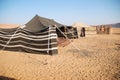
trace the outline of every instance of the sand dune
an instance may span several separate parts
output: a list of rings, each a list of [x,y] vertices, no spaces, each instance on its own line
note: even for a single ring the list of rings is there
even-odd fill
[[[81,38],[73,40],[73,44],[77,46],[80,50],[81,51],[76,50],[71,44],[68,45],[63,47],[59,47],[59,54],[54,56],[39,54],[32,54],[19,52],[1,51],[0,52],[0,76],[10,77],[11,78],[19,80],[120,80],[120,35],[93,35],[83,38]],[[84,55],[81,54],[86,54]]]
[[[19,24],[0,24],[0,28],[14,28],[20,26]]]

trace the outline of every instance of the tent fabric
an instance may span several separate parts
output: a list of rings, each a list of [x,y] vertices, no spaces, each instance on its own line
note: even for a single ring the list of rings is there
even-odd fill
[[[58,27],[64,26],[63,25],[57,22],[52,19],[50,19],[38,16],[37,14],[34,18],[33,16],[33,20],[32,18],[26,25],[25,29],[30,30],[32,32],[37,32],[44,29],[45,28],[49,27],[47,26],[52,26],[56,25]]]
[[[55,30],[52,26],[52,28],[49,29],[51,30],[47,29],[46,31],[42,32],[31,32],[24,29],[19,28],[14,36],[13,35],[16,30],[14,29],[0,29],[0,48],[2,51],[3,47],[5,50],[14,51],[18,51],[32,53],[45,53],[49,52],[49,54],[57,54],[57,44],[56,37],[57,39],[56,28]],[[5,47],[6,44],[12,36],[13,36],[13,37],[8,45]],[[48,41],[49,39],[49,43],[48,45]],[[49,50],[48,48],[49,46]]]
[[[66,37],[70,39],[74,39],[78,38],[77,28],[70,26],[63,26],[58,28],[65,34],[63,35],[57,28],[56,30],[58,37],[62,37],[66,38],[64,35],[68,36]]]
[[[27,24],[23,25],[20,27],[9,29],[0,29],[0,47],[1,51],[3,49],[13,51],[18,51],[32,53],[39,53],[37,54],[41,53],[56,54],[58,53],[57,44],[57,36],[61,35],[60,33],[56,33],[58,32],[56,28],[52,26],[56,26],[55,25],[59,28],[61,29],[64,25],[61,24],[57,22],[52,19],[48,19],[37,15],[30,20]],[[73,32],[74,32],[73,30],[72,34],[67,34],[68,37],[72,38],[74,38],[70,36],[74,34]],[[66,30],[64,31],[67,31],[67,27]],[[8,42],[10,43],[8,44],[7,44]],[[17,33],[16,31],[17,29]],[[14,33],[14,37],[13,35]],[[12,36],[12,40],[11,38]],[[10,40],[10,42],[8,41]],[[7,45],[6,47],[6,43]]]
[[[32,53],[39,53],[37,54],[42,53],[52,54],[56,54],[58,53],[57,44],[57,39],[56,28],[51,26],[57,25],[55,26],[60,27],[63,25],[59,23],[58,23],[55,21],[51,19],[48,19],[37,15],[30,20],[27,24],[23,25],[20,27],[9,29],[0,29],[0,47],[1,51],[3,49],[13,51],[18,51]],[[9,44],[8,44],[7,44],[8,42],[10,40]],[[13,37],[14,32],[15,34]],[[12,38],[10,41],[11,36]],[[6,43],[7,45],[6,47]]]

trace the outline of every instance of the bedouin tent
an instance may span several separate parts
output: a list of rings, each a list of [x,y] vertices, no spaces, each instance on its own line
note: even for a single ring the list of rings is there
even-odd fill
[[[20,26],[16,28],[6,29],[0,29],[0,49],[3,50],[18,51],[22,52],[35,53],[39,53],[37,54],[41,53],[56,54],[58,53],[57,44],[57,37],[61,37],[62,34],[62,37],[66,35],[68,38],[72,38],[74,37],[69,37],[71,33],[73,35],[75,34],[76,36],[76,31],[77,29],[75,28],[70,28],[63,25],[57,22],[52,19],[50,19],[38,16],[37,14],[34,18],[30,20],[27,24]],[[72,31],[70,30],[72,29]],[[65,30],[62,30],[63,29]],[[66,33],[68,34],[65,34]]]
[[[37,15],[35,17],[26,24],[22,26],[16,27],[18,28],[6,29],[0,29],[0,49],[3,50],[18,51],[32,53],[40,53],[57,54],[58,52],[57,46],[57,42],[56,38],[57,40],[56,28],[52,26],[56,25],[58,27],[64,26],[62,24],[58,23],[51,19],[44,18]]]

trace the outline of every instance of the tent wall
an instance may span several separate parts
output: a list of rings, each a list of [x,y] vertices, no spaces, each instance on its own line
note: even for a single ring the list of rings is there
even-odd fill
[[[78,38],[77,28],[76,28],[69,26],[63,26],[59,28],[69,39],[73,39]],[[58,37],[65,37],[57,28],[56,30]]]
[[[86,36],[91,35],[96,35],[97,34],[96,31],[96,27],[84,27],[85,29],[85,34]],[[82,27],[81,26],[78,30],[77,28],[78,36],[78,37],[82,37],[79,35],[81,35],[81,31]]]
[[[103,25],[98,25],[100,26],[96,26],[95,25],[97,34],[110,34],[111,30],[111,26]]]
[[[14,51],[18,51],[32,53],[36,53],[40,54],[41,53],[49,54],[53,55],[51,54],[56,54],[58,53],[57,44],[57,39],[56,41],[57,37],[56,30],[54,28],[50,28],[50,30],[47,30],[43,32],[35,32],[37,33],[30,32],[26,30],[22,29],[18,29],[18,30],[11,40],[9,44],[4,48],[5,50]],[[7,30],[9,31],[1,29],[0,30],[0,49],[4,49],[3,48],[14,33],[16,31],[14,30]]]
[[[74,39],[78,38],[77,28],[71,26],[67,26],[69,27],[66,27],[66,32],[65,33],[69,39]]]

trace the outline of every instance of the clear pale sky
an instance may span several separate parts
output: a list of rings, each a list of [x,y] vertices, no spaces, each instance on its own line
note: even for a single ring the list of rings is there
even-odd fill
[[[4,24],[5,23],[10,24],[8,23],[15,24],[25,24],[37,14],[40,16],[48,18],[53,19],[58,22],[62,24],[68,25],[72,25],[75,22],[80,22],[85,23],[91,25],[104,24],[115,23],[120,22],[120,0],[0,0],[0,24]]]

